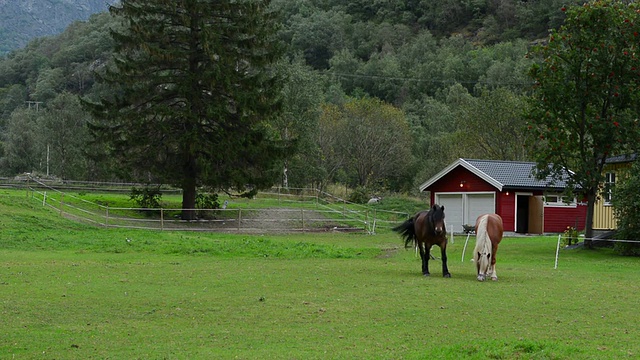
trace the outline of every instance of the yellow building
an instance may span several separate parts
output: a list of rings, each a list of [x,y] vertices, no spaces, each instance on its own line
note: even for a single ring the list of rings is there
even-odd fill
[[[609,158],[606,160],[606,164],[603,170],[605,174],[605,182],[602,188],[594,208],[593,229],[596,231],[609,231],[617,228],[611,200],[612,196],[612,190],[616,183],[627,176],[632,164],[636,159],[636,154],[630,155],[622,155]]]

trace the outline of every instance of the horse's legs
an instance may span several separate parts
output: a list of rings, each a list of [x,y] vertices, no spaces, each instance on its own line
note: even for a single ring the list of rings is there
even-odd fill
[[[487,275],[490,276],[493,281],[497,281],[498,279],[497,274],[495,269],[496,259],[497,245],[493,245],[492,247],[492,251],[491,264]]]
[[[428,267],[428,262],[430,254],[430,249],[425,249],[425,244],[423,243],[418,243],[418,245],[420,253],[422,265],[422,272],[424,276],[428,276],[430,275]]]
[[[446,238],[445,241],[440,245],[441,251],[442,267],[443,277],[449,278],[452,276],[449,272],[447,264],[446,245]]]

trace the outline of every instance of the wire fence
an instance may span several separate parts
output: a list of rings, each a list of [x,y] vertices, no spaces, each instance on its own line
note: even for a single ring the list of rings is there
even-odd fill
[[[614,239],[592,238],[586,238],[581,236],[580,239],[584,241],[589,240],[593,242],[624,243],[631,243],[640,244],[640,241],[636,240],[620,239]],[[558,268],[559,257],[561,246],[562,240],[572,239],[572,237],[563,234],[559,234],[558,236],[555,255],[555,260],[554,269]]]
[[[557,240],[557,244],[555,250],[555,256],[554,269],[558,269],[560,251],[562,247],[563,240],[575,240],[573,237],[562,234],[558,234]],[[640,244],[639,240],[613,239],[591,238],[586,238],[582,236],[579,238],[584,241],[585,240],[590,240],[594,242],[627,243],[631,243]],[[468,232],[466,238],[462,252],[461,261],[464,262],[465,260],[465,253],[471,236],[475,237],[475,232]],[[571,245],[567,245],[566,248],[572,247]],[[574,244],[575,246],[579,244]]]
[[[346,200],[316,189],[302,188],[273,188],[268,191],[258,192],[257,198],[276,200],[277,206],[264,208],[230,208],[208,209],[114,207],[86,200],[75,194],[79,189],[83,192],[97,192],[105,191],[129,192],[136,184],[116,184],[71,182],[59,183],[47,182],[34,178],[27,178],[22,184],[26,189],[28,197],[57,212],[62,216],[94,225],[111,228],[126,228],[183,231],[211,231],[249,233],[290,232],[314,232],[331,231],[376,233],[376,229],[393,227],[401,219],[407,218],[408,214],[401,212],[378,210],[369,206],[351,203]],[[197,220],[182,220],[181,215],[184,210],[193,210],[197,215]],[[177,192],[169,187],[168,192]]]

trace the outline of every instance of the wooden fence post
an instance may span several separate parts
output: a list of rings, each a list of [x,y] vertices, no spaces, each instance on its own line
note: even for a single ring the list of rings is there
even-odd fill
[[[242,209],[238,209],[238,221],[237,230],[240,231],[241,223],[242,219],[241,212]]]
[[[373,221],[372,230],[372,234],[375,234],[376,220],[377,215],[376,211],[378,210],[374,209],[373,212]]]
[[[109,217],[109,207],[107,204],[106,208],[105,219],[105,227],[106,227],[110,226],[108,225]]]
[[[369,210],[367,207],[365,214],[365,227],[370,227],[369,226]],[[364,229],[367,230],[366,228]]]
[[[160,214],[161,230],[164,230],[164,217],[163,208],[160,208]]]
[[[305,230],[305,226],[304,213],[304,209],[301,209],[301,213],[302,225],[302,231],[304,234]]]

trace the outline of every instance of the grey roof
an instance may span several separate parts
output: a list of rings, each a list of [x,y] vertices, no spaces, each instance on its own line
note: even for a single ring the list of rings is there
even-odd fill
[[[619,163],[625,163],[635,161],[637,157],[637,154],[633,153],[634,154],[627,154],[609,157],[604,161],[608,164]]]
[[[420,190],[423,191],[444,176],[457,167],[461,166],[478,176],[501,191],[503,188],[518,189],[547,189],[560,190],[566,186],[566,181],[553,181],[551,176],[544,180],[538,180],[532,175],[536,164],[532,162],[486,160],[464,159],[460,158],[420,186]]]

